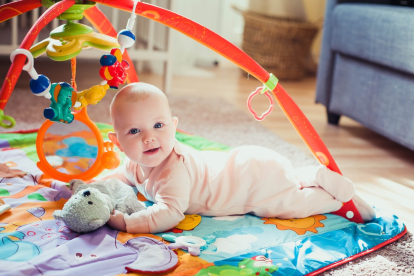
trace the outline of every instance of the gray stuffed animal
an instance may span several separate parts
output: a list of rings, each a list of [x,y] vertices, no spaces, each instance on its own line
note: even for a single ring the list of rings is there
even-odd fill
[[[72,230],[79,233],[83,233],[95,230],[105,224],[109,219],[110,215],[114,209],[124,213],[131,214],[145,209],[144,203],[139,202],[133,188],[117,179],[110,179],[100,180],[91,184],[87,184],[81,180],[70,180],[70,188],[72,192],[72,196],[65,204],[62,210],[55,210],[52,216],[56,219],[64,221],[67,226]]]

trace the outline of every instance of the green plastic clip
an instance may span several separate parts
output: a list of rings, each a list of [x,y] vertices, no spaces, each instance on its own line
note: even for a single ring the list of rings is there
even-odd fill
[[[16,123],[14,119],[10,116],[8,116],[4,115],[4,111],[0,109],[0,127],[6,128],[10,128],[14,127]]]
[[[268,80],[265,84],[264,82],[264,86],[261,92],[259,93],[261,94],[265,93],[267,90],[272,91],[273,91],[275,87],[276,87],[278,83],[278,80],[271,72]]]

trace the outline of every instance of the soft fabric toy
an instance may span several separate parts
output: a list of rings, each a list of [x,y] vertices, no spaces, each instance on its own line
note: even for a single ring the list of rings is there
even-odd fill
[[[100,180],[91,184],[87,184],[81,180],[70,180],[70,188],[72,192],[72,196],[65,204],[62,210],[55,210],[52,216],[56,219],[64,221],[67,226],[72,230],[76,232],[83,233],[95,230],[105,224],[109,219],[111,213],[115,210],[125,213],[131,214],[138,211],[145,209],[144,205],[138,201],[137,197],[134,191],[131,187],[117,179],[112,179]]]

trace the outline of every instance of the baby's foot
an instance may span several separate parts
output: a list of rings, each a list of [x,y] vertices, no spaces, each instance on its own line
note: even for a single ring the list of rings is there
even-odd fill
[[[316,182],[318,186],[322,188],[338,200],[343,202],[347,202],[352,199],[353,195],[354,195],[355,191],[354,185],[351,180],[329,169],[325,165],[320,165],[319,170],[316,176]]]
[[[371,205],[370,205],[362,199],[356,194],[355,193],[352,199],[363,220],[365,222],[367,222],[375,218],[375,211]]]

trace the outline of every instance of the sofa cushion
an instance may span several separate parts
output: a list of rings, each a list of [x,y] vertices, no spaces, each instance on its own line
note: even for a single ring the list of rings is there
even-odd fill
[[[414,73],[414,9],[410,8],[395,6],[367,4],[341,4],[336,6],[332,14],[332,27],[333,33],[330,41],[332,50],[361,59],[369,61],[409,73]]]
[[[380,66],[376,66],[372,63],[367,62],[337,53],[335,56],[333,81],[331,98],[329,106],[330,111],[337,114],[345,115],[359,122],[365,126],[397,142],[414,150],[414,91],[413,93],[414,80],[411,75]]]

